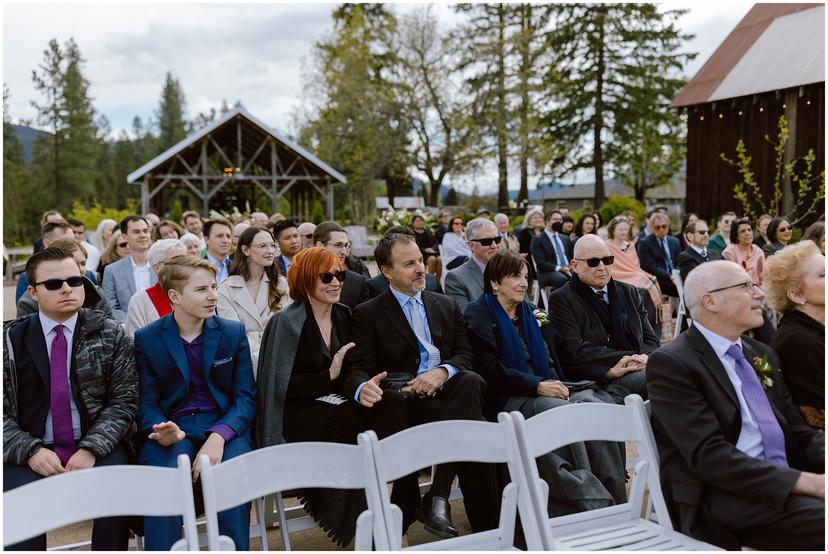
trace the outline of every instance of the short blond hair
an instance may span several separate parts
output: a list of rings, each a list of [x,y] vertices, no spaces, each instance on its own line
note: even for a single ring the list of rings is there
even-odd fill
[[[766,289],[767,301],[774,310],[783,314],[793,309],[795,305],[788,295],[789,290],[795,290],[800,286],[803,273],[803,262],[811,255],[823,255],[814,241],[804,240],[797,243],[783,248],[765,261],[764,284]]]
[[[164,262],[164,264],[158,274],[158,280],[166,295],[171,290],[182,292],[188,281],[195,269],[204,269],[208,271],[215,277],[217,272],[216,267],[207,260],[191,254],[181,254],[172,257]]]

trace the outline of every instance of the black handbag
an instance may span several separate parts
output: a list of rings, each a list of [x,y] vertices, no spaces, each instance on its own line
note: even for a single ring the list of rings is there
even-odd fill
[[[414,376],[408,373],[389,372],[385,378],[379,384],[382,390],[388,389],[398,391],[409,382],[414,379]]]

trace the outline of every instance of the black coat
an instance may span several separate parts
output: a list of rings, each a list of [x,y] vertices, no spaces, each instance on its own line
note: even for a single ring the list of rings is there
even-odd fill
[[[370,298],[375,298],[390,288],[389,280],[381,273],[380,274],[368,280],[367,284]],[[445,294],[438,279],[432,274],[425,274],[426,288],[425,290],[436,293]]]
[[[549,237],[545,231],[540,234],[533,237],[530,248],[532,257],[538,274],[550,273],[556,270],[556,266],[563,266],[567,265],[558,260],[554,247]],[[567,257],[567,262],[573,259],[573,248],[570,238],[561,233],[557,233],[560,239],[564,248],[564,252]]]
[[[353,310],[358,305],[370,298],[368,287],[368,282],[364,275],[355,272],[347,269],[347,274],[340,295],[340,303],[344,304]]]
[[[663,248],[659,244],[657,237],[651,234],[637,242],[636,249],[639,257],[641,268],[648,273],[655,275],[662,292],[668,296],[677,296],[677,289],[671,279],[671,273],[666,270],[666,254]],[[670,253],[670,260],[673,268],[677,268],[677,259],[680,252],[680,246],[678,240],[674,237],[666,235],[665,240]]]
[[[766,394],[785,436],[789,469],[748,455],[735,448],[742,428],[739,403],[734,388],[716,353],[698,329],[692,326],[689,330],[651,355],[646,368],[648,394],[653,410],[652,425],[659,453],[661,482],[674,525],[680,532],[737,551],[740,545],[736,537],[716,521],[716,514],[705,508],[704,500],[707,495],[734,495],[767,506],[768,511],[781,512],[801,470],[824,472],[824,444],[822,435],[806,425],[793,403],[777,372],[773,376],[774,386],[766,388]],[[778,368],[779,362],[774,352],[764,344],[743,335],[743,349],[748,360],[767,354],[771,366]]]
[[[416,376],[420,360],[418,343],[398,301],[390,290],[358,306],[354,311],[353,324],[353,335],[356,345],[349,354],[349,368],[344,378],[343,389],[347,398],[353,398],[359,385],[382,371],[408,373]],[[459,370],[473,370],[473,354],[467,338],[465,321],[455,301],[444,295],[423,291],[422,295],[432,339],[440,352],[442,362],[455,366]]]
[[[585,379],[603,382],[605,373],[626,355],[639,354],[649,354],[659,348],[661,342],[651,326],[639,292],[635,287],[625,283],[614,281],[619,288],[619,292],[627,318],[627,324],[642,345],[639,352],[616,350],[609,347],[609,338],[598,315],[588,303],[567,284],[553,292],[549,297],[550,307],[550,316],[554,321],[562,336],[561,347],[558,353],[567,378],[571,380]]]
[[[792,397],[797,405],[824,409],[825,403],[825,329],[823,325],[802,312],[793,310],[786,313],[782,318],[773,339],[773,346],[779,357],[781,364],[780,368]]]
[[[677,263],[682,282],[686,281],[688,274],[700,264],[709,261],[715,261],[723,259],[720,253],[709,250],[707,250],[707,260],[691,247],[689,247],[677,256]]]

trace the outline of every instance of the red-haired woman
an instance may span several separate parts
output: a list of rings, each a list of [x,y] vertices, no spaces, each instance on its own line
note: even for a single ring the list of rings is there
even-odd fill
[[[349,350],[356,344],[351,340],[351,310],[339,301],[345,269],[338,256],[324,247],[315,247],[298,252],[286,275],[292,304],[272,316],[263,333],[258,366],[257,433],[258,447],[265,447],[286,442],[319,441],[356,444],[357,434],[371,427],[381,439],[405,428],[403,397],[394,391],[386,390],[380,403],[368,410],[355,401],[342,395],[340,376]],[[364,492],[327,489],[307,489],[302,492],[302,503],[339,546],[346,546],[354,536],[356,518],[366,507]],[[405,489],[408,494],[418,494],[416,478],[406,477],[394,489],[392,500]],[[407,514],[406,523],[410,524],[414,518]]]

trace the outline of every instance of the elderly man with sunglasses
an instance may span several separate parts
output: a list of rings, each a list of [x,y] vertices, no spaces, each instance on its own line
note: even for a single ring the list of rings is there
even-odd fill
[[[681,249],[678,239],[667,234],[670,229],[670,219],[666,214],[659,212],[654,212],[649,221],[651,232],[648,236],[638,241],[636,248],[642,269],[657,278],[659,286],[664,295],[674,297],[678,296],[677,290],[672,272],[677,266],[677,258]]]
[[[477,218],[470,221],[466,227],[467,241],[472,254],[466,262],[446,274],[445,283],[445,293],[456,301],[461,311],[469,304],[481,296],[484,290],[483,272],[488,262],[500,249],[502,238],[495,223],[490,220],[482,218]]]
[[[649,354],[660,347],[659,339],[651,327],[640,295],[635,287],[612,279],[611,267],[614,261],[605,242],[596,235],[584,235],[575,245],[570,267],[573,275],[569,282],[550,295],[550,316],[554,319],[561,334],[560,348],[558,352],[566,378],[573,381],[584,379],[607,383],[617,383],[646,398],[645,368]]]
[[[127,439],[138,410],[139,390],[132,342],[119,323],[100,312],[83,307],[89,282],[81,275],[71,250],[50,245],[28,259],[26,269],[30,284],[28,291],[37,303],[38,312],[15,320],[4,326],[3,369],[4,390],[3,401],[3,483],[5,491],[57,474],[99,466],[128,464]],[[128,545],[128,525],[126,517],[95,519],[92,534],[92,550],[126,550]],[[46,534],[6,548],[17,550],[46,550]],[[61,499],[55,497],[52,509],[60,509]]]

